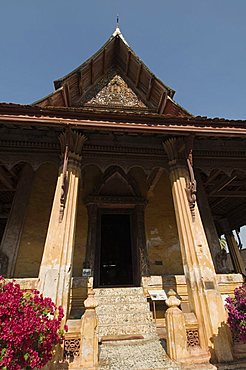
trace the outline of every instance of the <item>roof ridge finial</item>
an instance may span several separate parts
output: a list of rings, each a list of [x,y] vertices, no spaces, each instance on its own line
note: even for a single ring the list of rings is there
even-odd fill
[[[113,36],[120,35],[121,35],[121,33],[119,25],[119,14],[117,14],[116,19],[116,25],[115,32],[114,30]]]
[[[124,38],[121,32],[119,25],[120,21],[119,23],[119,14],[117,14],[116,19],[116,28],[112,35],[112,37],[114,37],[119,36],[127,46],[129,46],[125,39]]]

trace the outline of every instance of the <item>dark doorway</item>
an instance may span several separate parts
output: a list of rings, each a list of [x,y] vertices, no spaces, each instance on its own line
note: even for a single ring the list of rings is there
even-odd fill
[[[99,264],[98,269],[99,273],[98,282],[98,286],[130,286],[134,284],[133,274],[132,234],[131,231],[131,214],[106,214],[101,214],[100,226],[101,232],[99,258]]]

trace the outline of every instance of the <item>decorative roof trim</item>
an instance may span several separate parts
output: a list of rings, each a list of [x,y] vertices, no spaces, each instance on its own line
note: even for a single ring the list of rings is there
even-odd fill
[[[130,47],[126,40],[121,32],[121,31],[118,24],[117,24],[116,28],[113,34],[112,33],[112,37],[114,37],[119,36],[126,45],[126,46]]]
[[[51,98],[55,94],[63,91],[64,87],[62,85],[61,87],[57,89],[53,92],[43,97],[42,98],[35,101],[30,105],[34,106],[39,104],[45,100]]]
[[[56,89],[60,88],[62,83],[72,75],[75,73],[79,72],[84,66],[91,62],[91,60],[95,59],[100,53],[102,53],[105,48],[111,43],[118,38],[120,38],[128,50],[136,59],[141,65],[142,63],[142,69],[144,69],[166,89],[169,93],[168,95],[172,97],[174,96],[175,92],[172,88],[165,84],[156,76],[154,74],[148,67],[137,55],[134,51],[129,45],[123,36],[121,32],[119,27],[117,26],[115,31],[114,32],[101,48],[90,57],[83,63],[66,75],[54,81],[54,84]]]

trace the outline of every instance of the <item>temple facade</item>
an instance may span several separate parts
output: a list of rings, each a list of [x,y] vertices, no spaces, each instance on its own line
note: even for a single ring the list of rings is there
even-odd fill
[[[118,369],[179,369],[179,363],[232,363],[237,355],[227,324],[224,298],[243,282],[245,266],[234,230],[238,230],[246,224],[246,170],[245,121],[194,116],[174,101],[174,91],[155,76],[131,49],[118,28],[99,51],[72,72],[54,82],[55,92],[30,105],[0,103],[0,273],[7,278],[14,278],[26,289],[37,288],[65,309],[65,319],[69,328],[62,351],[58,351],[50,367],[73,369],[96,368],[109,369],[119,362]],[[135,363],[129,363],[124,353],[130,350]],[[160,345],[159,337],[166,342],[166,350]],[[138,347],[146,354],[138,357]]]

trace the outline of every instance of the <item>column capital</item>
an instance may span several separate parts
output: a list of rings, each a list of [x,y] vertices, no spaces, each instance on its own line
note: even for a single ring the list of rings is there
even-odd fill
[[[171,170],[177,168],[182,167],[186,167],[188,158],[192,166],[192,151],[194,138],[194,134],[186,137],[172,137],[164,141],[163,142],[163,146],[166,153],[168,157],[169,162],[168,163],[170,167]]]
[[[193,161],[192,152],[194,137],[194,135],[190,135],[185,137],[173,137],[166,140],[163,143],[164,150],[166,151],[169,161],[168,163],[170,168],[171,173],[179,169],[185,169],[185,175],[184,175],[186,183],[185,192],[186,190],[187,198],[193,219],[194,221],[195,215],[196,193],[196,182],[193,169]]]
[[[67,158],[68,164],[72,166],[70,167],[75,167],[79,165],[82,157],[82,152],[83,146],[87,138],[86,136],[76,131],[69,128],[67,128],[64,132],[59,135],[59,139],[61,148],[61,158],[66,160]]]
[[[61,193],[60,200],[60,211],[59,222],[62,222],[63,217],[66,203],[68,187],[69,187],[69,172],[77,173],[76,174],[77,177],[80,177],[81,172],[80,170],[80,166],[82,155],[82,150],[84,143],[87,139],[85,135],[83,135],[76,131],[72,130],[68,127],[63,133],[59,135],[59,139],[61,147],[61,159],[62,161],[60,170],[62,175]]]

